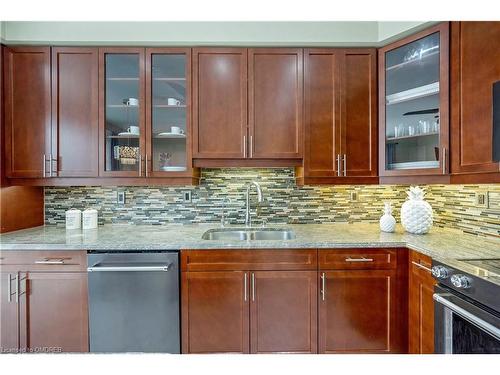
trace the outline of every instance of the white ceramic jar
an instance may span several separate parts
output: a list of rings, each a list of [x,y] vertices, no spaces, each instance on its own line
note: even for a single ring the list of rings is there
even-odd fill
[[[83,211],[83,228],[84,230],[89,229],[97,229],[98,223],[98,214],[97,210],[93,209],[87,209]]]
[[[66,228],[67,230],[71,230],[80,229],[81,227],[81,220],[82,214],[81,210],[75,209],[70,209],[65,212],[65,218]]]

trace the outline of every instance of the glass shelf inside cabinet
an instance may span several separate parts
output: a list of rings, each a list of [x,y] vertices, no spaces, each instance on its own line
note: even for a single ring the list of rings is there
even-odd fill
[[[392,170],[401,169],[416,169],[435,168],[439,167],[440,149],[440,127],[439,123],[440,95],[440,54],[439,33],[435,33],[423,38],[394,49],[386,53],[385,79],[386,131],[386,169]]]
[[[187,167],[187,145],[186,112],[187,108],[186,65],[186,56],[182,54],[152,54],[152,62],[152,134],[152,165],[153,171],[174,172],[186,171]]]
[[[106,54],[105,59],[105,170],[110,171],[138,171],[140,150],[139,149],[140,130],[139,117],[139,97],[140,84],[139,73],[139,56],[135,54]]]

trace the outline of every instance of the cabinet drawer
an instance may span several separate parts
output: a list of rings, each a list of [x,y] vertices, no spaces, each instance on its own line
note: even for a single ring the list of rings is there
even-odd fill
[[[339,269],[393,269],[397,267],[397,250],[381,249],[343,249],[341,250],[319,250],[319,265],[320,269],[330,269],[334,270]]]
[[[432,260],[429,256],[419,253],[416,251],[410,251],[410,260],[409,264],[410,268],[410,272],[416,275],[423,277],[432,279],[431,266],[432,268]]]
[[[181,267],[182,271],[195,271],[242,270],[317,270],[317,250],[310,250],[296,249],[282,250],[236,249],[234,250],[185,250],[181,251]]]
[[[63,272],[74,271],[86,271],[87,264],[86,257],[86,251],[35,251],[13,250],[2,251],[0,262],[1,267],[5,270],[10,269],[15,269],[19,271],[59,271]]]

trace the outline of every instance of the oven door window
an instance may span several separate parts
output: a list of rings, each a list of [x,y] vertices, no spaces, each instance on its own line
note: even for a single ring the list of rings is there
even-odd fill
[[[453,314],[453,322],[452,326],[453,334],[452,352],[456,354],[500,354],[500,342],[495,338],[460,316],[456,314]]]

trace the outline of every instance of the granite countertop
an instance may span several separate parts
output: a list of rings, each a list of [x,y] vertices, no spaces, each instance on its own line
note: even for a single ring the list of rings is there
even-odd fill
[[[268,241],[225,241],[205,240],[201,239],[203,232],[219,226],[212,224],[147,226],[129,225],[114,225],[100,226],[97,230],[80,231],[68,231],[64,228],[53,226],[43,226],[0,235],[0,250],[101,250],[110,251],[208,249],[262,249],[325,248],[407,247],[465,272],[474,273],[474,268],[459,259],[470,259],[500,258],[500,240],[495,238],[485,238],[463,233],[457,230],[433,227],[427,235],[414,235],[406,233],[399,224],[395,233],[384,233],[380,231],[378,224],[357,224],[337,223],[335,224],[301,224],[270,227],[291,228],[296,232],[296,238],[292,240]],[[500,277],[491,280],[500,285]]]
[[[439,260],[466,258],[470,259],[489,258],[500,258],[500,240],[494,238],[490,239],[462,233],[457,230],[434,228],[426,235],[414,235],[405,233],[401,226],[398,226],[395,233],[386,233],[380,232],[378,224],[339,224],[304,224],[286,225],[295,231],[297,237],[292,240],[268,241],[226,241],[202,240],[201,236],[206,230],[219,227],[213,224],[148,226],[126,225],[114,225],[100,226],[97,230],[81,231],[67,231],[63,228],[54,226],[43,226],[0,235],[0,249],[5,250],[116,250],[121,251],[144,250],[220,249],[263,248],[323,248],[370,247],[408,247]],[[286,226],[271,226],[281,228]]]

